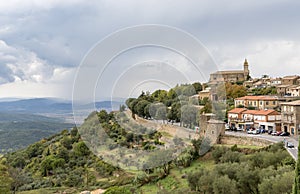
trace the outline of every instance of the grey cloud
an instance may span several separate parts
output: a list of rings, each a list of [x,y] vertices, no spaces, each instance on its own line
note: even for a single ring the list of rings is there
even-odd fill
[[[91,47],[111,33],[122,28],[135,25],[153,23],[174,26],[190,33],[200,40],[212,53],[217,62],[222,69],[238,67],[245,57],[257,64],[266,64],[261,70],[267,70],[271,65],[263,55],[270,57],[269,53],[257,49],[255,45],[260,42],[277,42],[281,40],[291,41],[296,45],[299,41],[300,28],[299,24],[300,15],[298,9],[300,2],[278,0],[268,1],[254,0],[204,1],[192,0],[188,1],[174,0],[160,1],[162,0],[142,1],[134,0],[118,1],[104,0],[98,1],[70,0],[61,2],[44,0],[40,3],[36,1],[23,1],[19,3],[9,1],[0,3],[0,38],[11,46],[11,51],[0,52],[0,63],[4,66],[0,71],[0,83],[13,82],[16,77],[22,80],[33,80],[38,81],[53,80],[53,71],[58,68],[65,68],[69,69],[77,67]],[[287,61],[291,64],[285,67],[285,73],[292,72],[299,58],[281,52],[280,47],[276,47],[276,53],[283,56],[278,60],[272,60],[272,66]],[[262,73],[258,69],[256,75]],[[274,75],[280,74],[278,70]],[[30,71],[25,69],[31,67]],[[67,84],[68,88],[73,87]]]

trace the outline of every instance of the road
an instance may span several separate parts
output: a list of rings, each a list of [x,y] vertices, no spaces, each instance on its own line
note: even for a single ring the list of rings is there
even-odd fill
[[[298,156],[298,148],[299,142],[296,140],[299,138],[291,137],[273,136],[272,135],[264,134],[258,134],[254,135],[252,134],[248,134],[244,132],[238,132],[226,131],[225,134],[228,135],[237,136],[258,138],[263,139],[268,141],[273,142],[275,143],[284,141],[284,140],[288,142],[292,142],[293,143],[295,147],[293,148],[289,148],[285,147],[292,157],[296,160],[297,160]]]

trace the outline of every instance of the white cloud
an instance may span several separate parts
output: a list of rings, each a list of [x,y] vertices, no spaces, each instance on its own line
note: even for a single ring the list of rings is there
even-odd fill
[[[299,58],[300,26],[298,25],[300,17],[298,9],[300,3],[293,1],[276,0],[272,1],[247,0],[243,1],[236,0],[222,1],[203,1],[193,0],[189,1],[173,0],[162,1],[158,0],[147,1],[129,0],[118,1],[104,0],[97,1],[71,0],[62,1],[56,0],[47,0],[43,1],[33,0],[24,1],[18,0],[0,1],[0,34],[2,41],[0,39],[0,84],[15,82],[21,83],[52,84],[57,84],[61,91],[69,91],[75,70],[86,53],[94,44],[112,32],[128,26],[153,23],[169,25],[185,30],[192,34],[205,44],[211,52],[219,65],[219,69],[234,69],[241,68],[245,57],[249,59],[250,69],[253,76],[260,76],[267,73],[276,76],[283,74],[293,74],[297,73]],[[169,61],[183,71],[189,71],[189,67],[184,60],[174,58],[174,61]],[[166,58],[170,60],[166,57],[162,57],[162,61]],[[48,90],[44,89],[46,94]]]
[[[300,63],[300,41],[276,40],[273,41],[269,41],[249,42],[248,44],[244,44],[242,48],[241,45],[235,44],[222,45],[222,47],[215,48],[213,51],[214,56],[218,56],[217,59],[220,69],[242,69],[244,60],[246,58],[248,59],[250,72],[253,77],[259,77],[262,75],[267,74],[271,76],[276,77],[288,75],[293,75],[297,74],[300,75],[300,71],[299,67]]]

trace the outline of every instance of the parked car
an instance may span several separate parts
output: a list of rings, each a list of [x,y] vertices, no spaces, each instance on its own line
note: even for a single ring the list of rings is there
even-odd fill
[[[264,129],[260,129],[260,133],[266,133],[266,130]]]
[[[274,130],[271,134],[272,136],[276,136],[277,134],[276,130],[275,132]]]
[[[294,144],[290,142],[287,142],[287,147],[290,148],[294,148]]]
[[[243,131],[243,128],[238,127],[237,130],[238,131]]]
[[[273,132],[273,130],[271,129],[270,130],[269,128],[268,133],[270,136]]]
[[[291,134],[288,132],[283,132],[279,135],[282,136],[289,136]]]
[[[277,131],[276,136],[278,136],[284,132],[281,131]]]
[[[259,134],[260,132],[260,130],[258,129],[254,129],[256,130],[252,130],[252,134]]]

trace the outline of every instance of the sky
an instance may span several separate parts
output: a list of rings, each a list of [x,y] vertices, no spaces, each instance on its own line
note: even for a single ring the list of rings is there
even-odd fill
[[[74,89],[89,87],[95,98],[99,99],[135,96],[142,90],[152,91],[158,88],[168,89],[174,85],[191,81],[208,82],[208,72],[218,70],[241,69],[245,58],[248,59],[251,77],[260,77],[265,74],[275,77],[300,74],[300,24],[299,1],[279,0],[266,1],[252,0],[205,1],[191,0],[186,1],[172,0],[152,0],[148,1],[132,0],[113,1],[109,0],[67,0],[63,1],[55,0],[26,0],[0,1],[0,97],[53,97],[69,99],[74,98]],[[81,72],[85,71],[82,67],[94,51],[94,60],[99,62],[109,55],[111,50],[117,48],[125,42],[132,43],[139,38],[145,38],[149,41],[159,41],[167,44],[171,41],[178,40],[177,45],[183,46],[174,50],[163,47],[146,46],[130,49],[123,51],[107,64],[100,64],[102,70],[89,69],[84,75],[86,79],[80,78]],[[146,26],[150,24],[159,26],[163,28],[176,29],[183,33],[179,35],[156,34],[145,30],[143,34],[133,34],[124,36],[126,29],[137,26]],[[208,57],[216,64],[208,67],[201,66],[201,71],[196,74],[192,63],[184,57],[182,53],[201,56],[202,63]],[[202,47],[200,54],[197,49],[185,47],[185,36],[196,39]],[[86,93],[83,89],[75,92],[76,98],[84,97],[78,93]],[[108,44],[101,44],[109,38],[114,39]],[[89,85],[89,77],[93,77],[92,83]],[[102,51],[97,45],[102,45]]]

